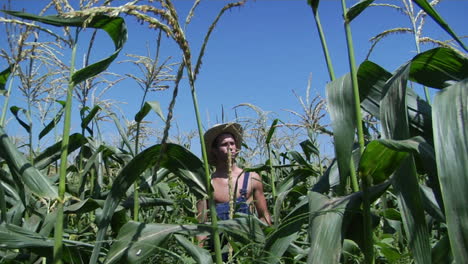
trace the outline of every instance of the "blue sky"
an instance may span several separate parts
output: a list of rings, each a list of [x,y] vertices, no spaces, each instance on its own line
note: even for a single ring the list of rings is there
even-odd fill
[[[288,109],[301,112],[301,107],[294,93],[304,97],[310,75],[311,77],[311,97],[317,94],[325,97],[325,86],[330,81],[312,13],[306,0],[282,1],[250,0],[242,7],[232,9],[223,15],[211,37],[203,61],[203,65],[196,84],[200,110],[204,126],[208,127],[221,121],[221,109],[224,108],[225,120],[231,121],[235,118],[233,107],[243,103],[249,103],[271,113],[270,118],[279,118],[285,122],[296,122],[294,116],[283,110]],[[382,31],[393,28],[410,26],[410,20],[402,14],[390,8],[374,7],[365,11],[351,23],[357,64],[362,62],[370,47],[369,39]],[[337,77],[349,72],[346,44],[341,13],[341,0],[324,0],[320,2],[319,11]],[[370,59],[392,72],[415,55],[416,51],[412,35],[407,34],[391,35],[381,42],[375,49]],[[197,9],[191,23],[185,31],[192,49],[192,54],[196,57],[208,27],[221,9],[228,1],[204,0]],[[150,46],[151,53],[154,54],[156,31],[128,16],[124,16],[128,27],[128,41],[116,61],[128,59],[124,54],[137,54],[146,55],[146,44]],[[125,80],[114,87],[106,94],[107,98],[126,103],[120,106],[128,119],[132,119],[139,108],[143,92],[132,80]],[[456,0],[444,0],[435,8],[459,36],[468,36],[467,23],[468,1]],[[175,108],[175,121],[181,131],[188,131],[197,129],[188,82],[183,80]],[[162,59],[172,56],[171,62],[180,62],[181,54],[173,41],[164,37],[161,52]],[[451,38],[428,18],[423,29],[424,35],[440,40],[446,40]],[[35,13],[49,1],[36,1],[14,0],[12,10],[25,8],[27,12]],[[165,114],[172,94],[172,90],[150,93],[148,100],[160,102]],[[98,46],[93,55],[98,58],[111,52],[108,47],[112,45],[104,33],[98,36]],[[108,70],[122,74],[129,73],[140,74],[133,65],[115,63]],[[184,21],[193,1],[175,0],[175,5],[179,13],[179,17]],[[255,117],[255,113],[247,108],[241,107],[237,113],[241,116]],[[423,50],[430,49],[433,45],[422,45]],[[347,1],[348,8],[358,1]],[[194,141],[193,149],[196,153],[198,142]],[[90,40],[82,37],[83,46]],[[79,126],[76,122],[72,129],[79,130]],[[5,61],[0,61],[1,68],[5,68]],[[400,1],[390,0],[386,3],[400,3]],[[115,1],[115,5],[122,4],[126,1]],[[4,48],[5,43],[0,43],[0,47]],[[148,118],[156,119],[154,114]],[[4,34],[3,25],[0,33]],[[58,32],[57,28],[51,28]]]

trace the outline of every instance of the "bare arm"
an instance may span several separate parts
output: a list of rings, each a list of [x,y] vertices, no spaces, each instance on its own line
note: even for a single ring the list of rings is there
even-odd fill
[[[197,203],[197,219],[199,223],[205,223],[207,219],[208,214],[207,213],[207,201],[205,200],[199,200]],[[204,243],[204,242],[207,238],[207,236],[205,235],[200,235],[195,237],[197,238],[200,247],[203,247]]]
[[[263,189],[263,185],[262,181],[261,176],[256,173],[252,173],[252,184],[253,196],[255,205],[259,219],[266,223],[266,224],[271,225],[271,218],[268,209]]]

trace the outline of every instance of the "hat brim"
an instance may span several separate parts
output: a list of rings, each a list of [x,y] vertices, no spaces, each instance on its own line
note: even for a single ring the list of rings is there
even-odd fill
[[[214,126],[204,133],[204,139],[207,152],[208,160],[210,165],[215,165],[216,159],[211,150],[214,142],[216,138],[221,134],[225,133],[229,133],[233,135],[235,140],[237,149],[240,150],[242,143],[242,136],[243,130],[240,124],[236,123],[227,123],[223,124],[219,124]]]

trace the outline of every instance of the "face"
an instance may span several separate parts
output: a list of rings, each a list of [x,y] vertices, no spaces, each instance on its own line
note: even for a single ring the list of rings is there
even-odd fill
[[[223,133],[218,136],[215,141],[215,145],[213,146],[213,150],[217,158],[223,160],[227,160],[229,150],[231,153],[231,158],[235,158],[238,152],[236,145],[235,138],[229,133]]]

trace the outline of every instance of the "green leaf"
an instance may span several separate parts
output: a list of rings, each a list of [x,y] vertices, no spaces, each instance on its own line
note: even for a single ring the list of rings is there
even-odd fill
[[[434,19],[436,23],[440,26],[456,40],[465,51],[468,51],[467,47],[464,44],[458,37],[455,33],[436,11],[434,9],[431,5],[431,4],[426,1],[428,0],[412,0],[422,9],[430,16]]]
[[[362,192],[357,192],[344,197],[330,198],[315,192],[310,192],[307,201],[309,212],[309,226],[308,230],[310,242],[310,248],[307,263],[339,263],[340,258],[342,251],[342,242],[346,233],[348,228],[352,230],[354,227],[350,225],[353,217],[358,217],[362,220],[362,215],[357,213],[360,209],[362,202]],[[382,195],[389,186],[389,181],[379,185],[373,186],[369,189],[370,200],[374,201]]]
[[[0,227],[0,243],[2,246],[2,248],[12,249],[29,248],[52,248],[54,242],[46,237],[44,237],[36,233],[29,231],[17,226],[13,225],[8,225],[2,224]]]
[[[17,173],[25,185],[35,194],[42,198],[46,198],[52,200],[58,198],[58,193],[56,187],[52,185],[48,179],[38,170],[20,153],[16,147],[11,141],[8,136],[0,126],[0,155],[7,163],[11,171],[13,171]]]
[[[466,79],[446,88],[435,96],[433,110],[434,139],[438,173],[440,181],[445,208],[445,213],[452,252],[456,263],[462,263],[468,259],[468,210],[465,199],[461,199],[468,190],[468,129],[465,127],[468,122],[468,79]]]
[[[130,221],[122,227],[116,239],[113,243],[107,255],[105,263],[115,263],[119,261],[129,263],[138,263],[153,255],[155,251],[164,246],[163,243],[171,236],[175,234],[183,234],[192,236],[202,234],[208,234],[210,226],[202,224],[198,225],[157,224],[147,224]],[[222,231],[228,232],[231,236],[242,237],[249,240],[253,235],[253,241],[262,242],[263,235],[257,221],[252,222],[247,218],[238,218],[230,220],[222,221],[218,222],[218,228]]]
[[[393,178],[393,184],[400,209],[403,215],[403,222],[410,249],[412,252],[416,263],[430,263],[430,253],[429,234],[427,228],[416,170],[413,157],[411,156],[403,161],[401,166],[396,171]],[[410,64],[404,64],[387,82],[382,93],[382,98],[380,102],[380,114],[382,126],[383,137],[387,139],[404,140],[410,138],[406,99],[407,82],[409,73]]]
[[[410,75],[410,79],[423,85],[441,89],[450,85],[450,82],[459,81],[468,78],[468,59],[462,56],[453,50],[448,48],[435,48],[419,54],[411,60]]]
[[[118,117],[117,117],[115,113],[107,111],[106,109],[101,109],[104,111],[108,114],[108,116],[112,118],[116,126],[122,141],[127,147],[132,156],[134,156],[134,150],[125,130],[123,128]]]
[[[39,136],[39,140],[41,139],[49,133],[59,122],[62,117],[64,112],[65,102],[63,101],[56,101],[59,102],[62,106],[62,107],[52,120],[46,125],[42,131],[40,131]]]
[[[139,123],[140,122],[144,119],[151,109],[164,121],[165,121],[165,118],[162,112],[159,102],[153,101],[148,101],[150,102],[145,102],[145,103],[138,113],[135,116],[135,121]]]
[[[174,236],[178,242],[185,250],[197,263],[202,264],[208,264],[213,263],[213,261],[211,255],[209,251],[198,246],[194,244],[183,236],[181,235],[176,235]]]
[[[1,95],[5,95],[7,91],[5,89],[6,83],[8,78],[11,73],[11,66],[1,72],[0,73],[0,93]]]
[[[380,112],[380,101],[383,96],[386,83],[392,76],[392,74],[373,62],[365,61],[360,66],[358,70],[358,77],[361,99],[361,108],[371,114],[378,119],[381,119]],[[427,102],[423,100],[411,89],[406,89],[406,99],[408,111],[408,117],[410,124],[410,128],[411,136],[415,136],[422,135],[428,142],[432,142],[432,126],[431,107]]]
[[[362,0],[350,8],[349,8],[345,15],[346,19],[347,19],[348,23],[352,21],[355,18],[369,6],[375,0]]]
[[[272,137],[275,132],[277,123],[278,123],[279,119],[274,119],[272,123],[269,130],[268,129],[268,133],[266,139],[266,144],[268,145],[270,142]]]
[[[111,189],[106,199],[102,214],[102,218],[99,222],[98,227],[97,242],[93,252],[91,263],[95,263],[100,250],[101,245],[115,209],[117,207],[122,196],[124,196],[126,191],[141,174],[147,169],[155,165],[158,159],[160,160],[160,166],[169,170],[190,186],[189,189],[200,198],[206,194],[206,187],[204,183],[204,171],[202,162],[193,154],[181,146],[174,144],[167,144],[166,152],[160,157],[161,145],[155,145],[141,152],[136,156],[123,168],[115,179]]]
[[[43,169],[52,163],[60,159],[61,151],[61,147],[62,141],[60,141],[47,148],[42,152],[34,159],[34,163],[35,167],[39,169]],[[68,153],[71,153],[87,143],[87,141],[85,137],[78,133],[76,133],[69,136]]]
[[[28,124],[19,117],[19,113],[22,113],[27,114],[26,110],[22,108],[16,106],[12,106],[11,108],[10,106],[10,111],[12,112],[16,119],[25,130],[29,133],[31,133],[31,128],[29,124]]]
[[[110,56],[104,59],[75,72],[72,77],[72,81],[75,85],[106,70],[109,65],[113,62],[118,55],[127,39],[127,29],[123,18],[119,17],[110,17],[106,15],[96,15],[92,16],[91,20],[87,21],[90,17],[90,15],[84,16],[79,16],[68,18],[56,15],[44,16],[39,16],[22,12],[14,11],[2,11],[13,16],[40,22],[56,26],[67,26],[95,28],[102,29],[108,33],[108,34],[114,42],[115,50]]]
[[[356,126],[356,122],[354,112],[354,105],[353,92],[350,75],[346,73],[346,75],[326,85],[326,87],[328,106],[333,128],[335,153],[339,170],[340,180],[340,185],[344,185],[350,171],[350,162],[354,139]]]
[[[307,0],[308,5],[310,5],[312,9],[314,14],[316,14],[318,9],[318,7],[320,0]]]
[[[375,184],[379,184],[388,179],[399,166],[401,161],[408,156],[408,152],[399,152],[387,147],[383,144],[376,140],[374,140],[367,145],[364,151],[360,160],[359,165],[358,172],[359,176],[363,178],[367,177],[372,181],[368,181]]]
[[[87,128],[89,124],[97,114],[101,108],[99,105],[95,105],[91,110],[86,117],[83,118],[81,124],[81,128],[83,129]]]

